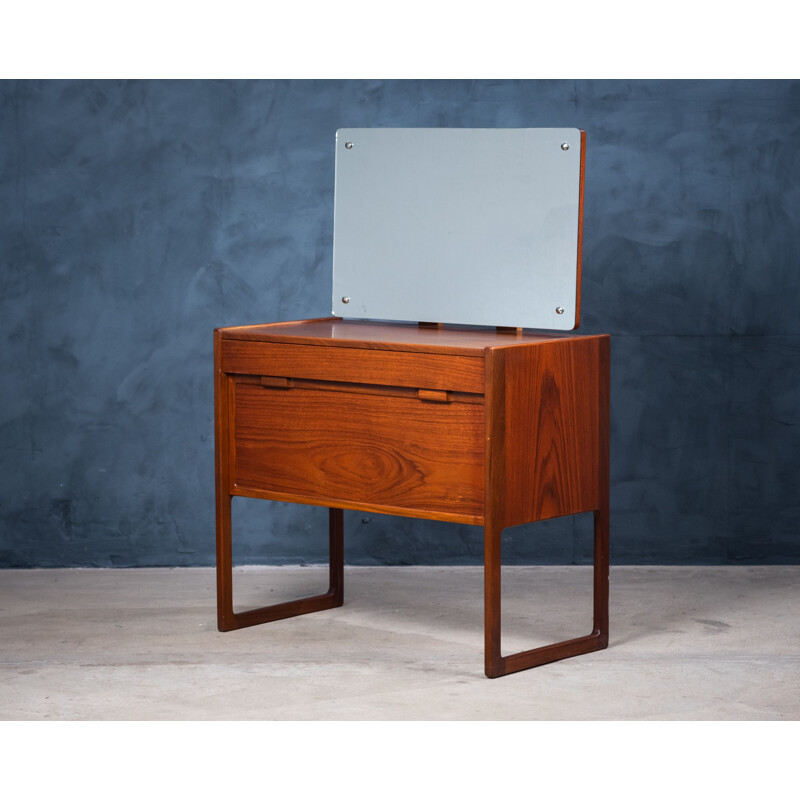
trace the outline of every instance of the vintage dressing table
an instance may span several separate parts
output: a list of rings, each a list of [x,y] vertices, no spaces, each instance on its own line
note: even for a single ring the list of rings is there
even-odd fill
[[[492,678],[608,646],[609,336],[575,336],[579,313],[581,236],[585,137],[575,129],[350,129],[337,132],[332,317],[215,330],[215,392],[218,628],[225,631],[334,607],[343,604],[343,509],[350,509],[483,526],[485,546],[485,674]],[[501,533],[507,527],[582,512],[594,512],[594,626],[585,636],[505,656],[501,655]],[[233,609],[231,499],[234,495],[329,507],[330,583],[326,594],[236,613]]]

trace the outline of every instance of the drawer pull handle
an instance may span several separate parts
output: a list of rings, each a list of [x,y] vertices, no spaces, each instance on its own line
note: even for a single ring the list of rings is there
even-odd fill
[[[265,387],[288,389],[292,387],[292,379],[284,377],[261,376],[260,381],[261,385]]]
[[[450,392],[441,390],[419,389],[417,391],[417,395],[420,400],[431,402],[449,403],[451,400]]]

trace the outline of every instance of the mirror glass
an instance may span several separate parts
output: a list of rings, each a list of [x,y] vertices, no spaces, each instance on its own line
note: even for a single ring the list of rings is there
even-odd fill
[[[582,151],[581,130],[553,128],[543,129],[353,128],[336,131],[336,158],[332,314],[349,318],[571,330],[577,327],[579,304],[579,241]]]

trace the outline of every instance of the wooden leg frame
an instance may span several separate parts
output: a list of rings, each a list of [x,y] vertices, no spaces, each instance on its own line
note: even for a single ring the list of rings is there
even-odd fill
[[[341,606],[343,602],[343,510],[334,508],[329,509],[330,574],[328,591],[323,594],[237,613],[233,612],[233,592],[231,526],[231,499],[228,495],[224,508],[219,509],[217,548],[218,629],[223,632]]]
[[[485,673],[487,677],[494,678],[566,658],[607,648],[609,632],[609,529],[608,508],[594,512],[594,537],[593,600],[594,622],[592,632],[587,635],[505,656],[501,656],[501,536],[503,527],[495,525],[485,527],[485,582],[484,586],[485,608]]]
[[[501,526],[488,524],[484,529],[485,545],[485,674],[491,679],[558,660],[603,649],[608,645],[609,553],[608,508],[594,512],[594,625],[591,634],[506,656],[501,655]],[[219,509],[217,548],[218,627],[220,631],[228,631],[343,605],[343,510],[329,508],[330,568],[329,590],[323,594],[237,613],[233,612],[231,526],[230,513],[231,497]]]

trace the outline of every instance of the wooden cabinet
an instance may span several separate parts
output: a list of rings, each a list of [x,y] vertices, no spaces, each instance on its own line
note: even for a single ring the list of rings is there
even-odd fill
[[[609,337],[350,321],[334,318],[220,329],[215,332],[216,400],[218,623],[222,631],[342,605],[342,509],[352,509],[481,525],[485,534],[486,675],[493,677],[606,646],[608,634],[608,415]],[[500,534],[505,527],[589,510],[595,513],[594,630],[584,637],[503,657],[500,652]],[[230,497],[238,495],[330,507],[331,581],[328,593],[316,597],[234,614],[232,602]]]

